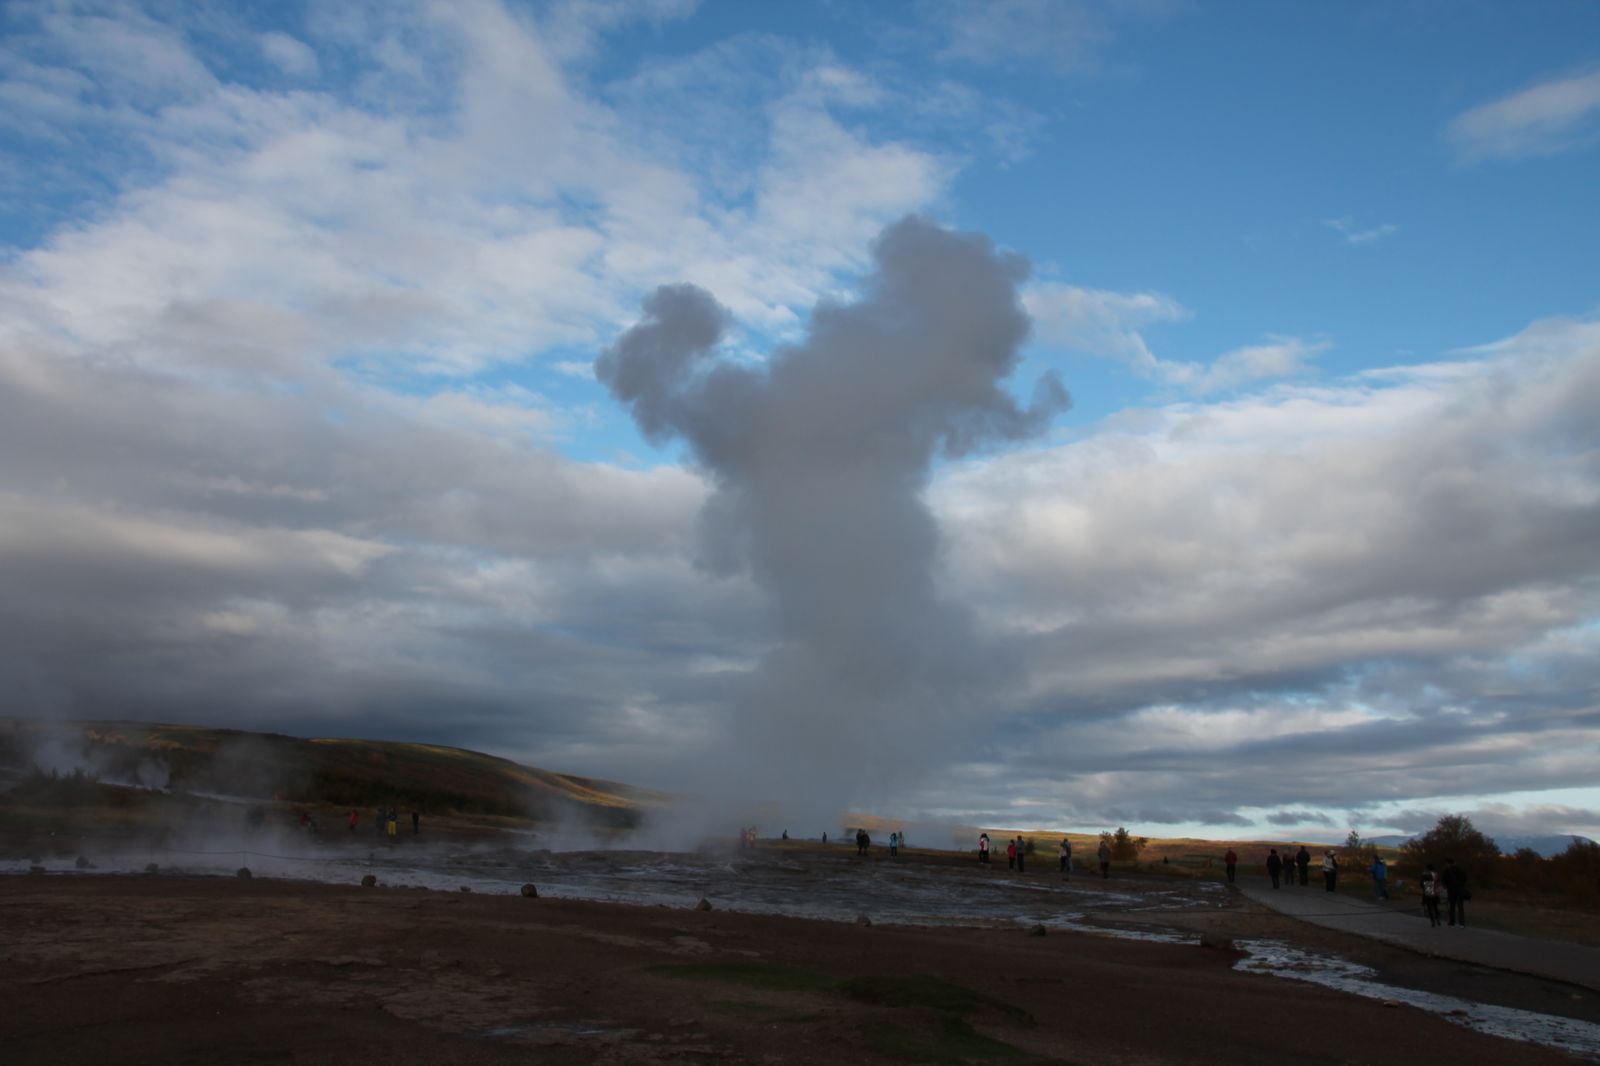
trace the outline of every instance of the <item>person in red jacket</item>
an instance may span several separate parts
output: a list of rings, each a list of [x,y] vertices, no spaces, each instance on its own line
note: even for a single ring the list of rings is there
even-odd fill
[[[1229,883],[1234,883],[1236,878],[1236,869],[1238,858],[1236,853],[1230,846],[1225,855],[1226,876]]]
[[[1017,849],[1015,839],[1008,840],[1007,850],[1008,864],[1008,869],[1014,869],[1017,861]]]

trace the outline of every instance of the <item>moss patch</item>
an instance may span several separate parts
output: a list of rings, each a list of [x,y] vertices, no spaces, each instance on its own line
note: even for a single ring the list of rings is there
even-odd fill
[[[834,990],[839,984],[833,979],[799,968],[757,963],[696,963],[692,964],[667,964],[651,967],[650,972],[678,979],[705,981],[778,991],[804,991],[817,992]]]

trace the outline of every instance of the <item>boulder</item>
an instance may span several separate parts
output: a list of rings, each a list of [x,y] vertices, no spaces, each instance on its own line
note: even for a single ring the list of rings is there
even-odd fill
[[[535,885],[528,883],[522,885],[520,889],[521,896],[525,898],[538,898],[538,893]]]

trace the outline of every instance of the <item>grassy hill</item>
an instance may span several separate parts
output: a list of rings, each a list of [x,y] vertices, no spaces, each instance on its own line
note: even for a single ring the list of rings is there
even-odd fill
[[[98,721],[54,723],[0,719],[0,763],[23,788],[64,791],[71,782],[169,788],[173,791],[358,807],[387,804],[439,814],[493,815],[542,821],[573,820],[599,826],[626,827],[636,824],[644,810],[665,805],[669,797],[618,783],[552,772],[477,752],[439,745],[337,738],[300,738],[284,735],[176,725]]]

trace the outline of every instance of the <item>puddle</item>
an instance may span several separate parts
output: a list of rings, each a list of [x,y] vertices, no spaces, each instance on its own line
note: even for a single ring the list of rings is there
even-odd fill
[[[1277,940],[1237,940],[1236,945],[1248,954],[1235,965],[1236,970],[1307,982],[1380,1001],[1394,1001],[1434,1013],[1479,1032],[1521,1042],[1539,1044],[1600,1061],[1600,1025],[1579,1020],[1468,1001],[1449,996],[1382,984],[1371,968],[1334,956],[1315,955]]]

